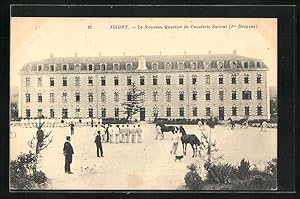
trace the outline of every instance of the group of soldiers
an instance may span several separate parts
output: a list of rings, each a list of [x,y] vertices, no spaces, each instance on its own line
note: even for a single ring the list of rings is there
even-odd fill
[[[35,128],[38,123],[39,125],[39,121],[42,123],[44,123],[44,127],[46,128],[63,127],[69,127],[71,123],[74,124],[75,127],[94,126],[96,124],[102,124],[102,120],[101,118],[95,119],[87,117],[88,118],[47,118],[41,117],[43,118],[22,118],[20,122],[20,126],[24,128]]]
[[[92,130],[95,135],[99,133],[100,133],[102,143],[141,143],[142,141],[142,129],[140,125],[141,124],[134,125],[136,124],[130,124],[132,125],[126,124],[113,124],[115,125],[110,124],[100,125],[102,124],[97,124],[92,127]]]

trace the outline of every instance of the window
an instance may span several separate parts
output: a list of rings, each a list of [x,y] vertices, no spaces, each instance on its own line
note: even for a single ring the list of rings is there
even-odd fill
[[[257,100],[261,100],[262,98],[262,91],[261,90],[257,90]]]
[[[114,102],[119,102],[119,92],[114,92]]]
[[[197,107],[193,107],[192,111],[192,115],[195,116],[197,116]]]
[[[79,71],[81,67],[80,68],[81,64],[75,64],[75,70],[78,71]],[[79,116],[78,115],[78,117],[79,117]]]
[[[184,63],[183,62],[179,62],[178,67],[179,65],[179,70],[183,70],[184,68]]]
[[[106,69],[106,64],[100,64],[100,69],[101,71],[105,71]]]
[[[65,92],[63,92],[62,96],[62,100],[63,102],[67,102],[67,93]]]
[[[206,91],[205,98],[206,100],[210,100],[210,91]]]
[[[246,68],[247,70],[248,66],[248,62],[244,62],[244,68]]]
[[[143,90],[140,95],[140,99],[142,103],[143,102],[145,101],[145,92]]]
[[[120,68],[120,64],[116,63],[114,64],[113,65],[113,70],[118,71]]]
[[[38,84],[38,87],[42,87],[42,78],[40,77],[39,76],[37,80]]]
[[[54,79],[54,77],[50,77],[50,86],[55,86]]]
[[[66,71],[67,70],[67,66],[68,65],[64,64],[61,66],[63,67],[63,71]]]
[[[171,109],[172,108],[168,107],[166,109],[166,115],[167,117],[171,117]]]
[[[237,91],[233,90],[232,93],[232,100],[237,100]]]
[[[76,102],[80,102],[80,93],[77,91],[75,94],[75,100]]]
[[[26,102],[30,102],[30,93],[26,93]]]
[[[249,106],[245,106],[245,116],[249,116],[250,115],[250,111]]]
[[[66,108],[62,108],[62,118],[68,118],[68,109]]]
[[[262,75],[261,74],[257,74],[256,81],[258,83],[262,83]]]
[[[88,100],[89,102],[93,102],[93,93],[91,92],[89,93],[88,94]]]
[[[179,100],[182,101],[184,100],[184,92],[183,91],[179,91]]]
[[[157,91],[153,91],[153,101],[158,101],[158,92]]]
[[[52,64],[50,64],[50,71],[53,72],[54,70],[54,65]]]
[[[76,108],[75,111],[75,117],[78,118],[80,117],[80,108]]]
[[[170,76],[166,76],[166,84],[169,85],[171,84],[171,77]]]
[[[194,75],[192,77],[192,83],[194,86],[197,82],[197,77],[198,76]]]
[[[38,65],[38,71],[42,71],[42,65]]]
[[[101,102],[104,102],[102,103],[106,102],[106,94],[103,90],[101,93]]]
[[[261,68],[261,63],[259,62],[257,62],[257,68]]]
[[[197,68],[197,62],[191,62],[190,65],[192,70],[198,69]]]
[[[244,82],[245,84],[249,84],[249,74],[245,74],[244,77]]]
[[[231,77],[231,82],[232,84],[236,84],[237,83],[236,80],[236,74],[232,74]]]
[[[145,77],[144,76],[140,76],[140,85],[145,85]]]
[[[101,117],[105,118],[106,116],[106,108],[102,107],[101,110]]]
[[[157,76],[153,76],[153,85],[157,85],[158,83],[158,81]]]
[[[88,117],[93,118],[93,108],[89,108],[88,111]]]
[[[80,86],[80,77],[75,77],[75,86]]]
[[[133,70],[133,66],[132,63],[128,63],[126,64],[127,70]]]
[[[50,93],[50,101],[51,103],[55,102],[54,95],[54,93]]]
[[[127,85],[131,85],[132,81],[131,76],[127,76]]]
[[[159,112],[158,108],[156,107],[157,106],[153,107],[153,116],[156,117],[158,116],[158,112]]]
[[[152,63],[152,70],[158,70],[158,63]]]
[[[55,117],[55,113],[53,108],[51,108],[50,111],[50,118],[54,118]]]
[[[43,113],[42,114],[42,109],[38,109],[38,117],[42,117]]]
[[[101,77],[101,86],[105,86],[106,82],[106,81],[105,77]]]
[[[206,116],[210,116],[210,107],[206,107]]]
[[[88,70],[91,71],[93,70],[93,64],[88,64]]]
[[[262,106],[257,106],[257,115],[260,116],[262,115]]]
[[[171,68],[171,63],[166,63],[165,67],[166,65],[166,70],[170,70]]]
[[[30,118],[31,116],[31,114],[30,111],[31,113],[30,109],[26,109],[26,118]]]
[[[219,75],[219,84],[223,84],[224,82],[223,75]]]
[[[114,84],[115,86],[119,85],[119,78],[120,77],[116,76],[114,78]]]
[[[195,89],[192,93],[192,100],[195,100],[193,101],[197,100],[197,91]]]
[[[63,86],[67,86],[67,77],[63,77]]]
[[[88,86],[93,86],[93,77],[88,77]],[[101,80],[102,80],[102,79],[101,78]]]
[[[232,116],[237,116],[237,107],[236,106],[232,106]]]
[[[242,99],[245,100],[251,100],[251,91],[243,91],[242,94]]]
[[[38,93],[38,102],[42,102],[43,101],[42,98],[42,93]]]
[[[224,92],[225,91],[221,90],[219,92],[219,100],[224,100]]]
[[[114,110],[114,115],[115,117],[119,117],[119,108],[117,106]]]
[[[171,102],[171,91],[169,90],[167,91],[166,92],[166,100],[167,102]]]
[[[210,75],[205,75],[205,82],[206,84],[210,84]]]
[[[29,87],[30,85],[30,77],[26,77],[25,79],[25,83],[26,87]]]
[[[179,110],[179,116],[184,117],[184,107],[180,107]]]
[[[179,84],[182,85],[184,84],[183,76],[179,76]]]

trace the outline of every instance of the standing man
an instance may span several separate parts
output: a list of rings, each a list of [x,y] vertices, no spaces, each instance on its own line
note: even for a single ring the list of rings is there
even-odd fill
[[[138,124],[137,131],[137,142],[140,143],[142,142],[142,127],[141,129],[140,124]]]
[[[172,139],[173,145],[172,143],[172,148],[170,152],[170,154],[176,154],[179,142],[181,139],[181,133],[179,132],[175,132],[177,133],[173,134]]]
[[[120,143],[125,143],[125,128],[123,124],[120,128],[120,132],[119,130],[120,134]]]
[[[74,153],[73,148],[70,142],[71,140],[70,136],[67,136],[66,139],[66,143],[65,141],[63,151],[65,158],[65,173],[72,174],[74,174],[71,172],[70,165],[72,162],[72,157]]]
[[[70,126],[71,134],[72,135],[74,135],[74,126],[75,126],[73,122],[71,122],[69,126]]]
[[[130,129],[131,133],[131,139],[132,137],[131,142],[134,143],[135,143],[136,139],[136,134],[137,134],[136,130],[137,130],[135,127],[135,125],[132,126],[134,127]]]
[[[97,152],[97,157],[100,157],[99,154],[99,149],[100,151],[101,157],[104,157],[103,154],[103,150],[101,140],[100,131],[98,131],[96,136],[95,139],[96,146]]]
[[[113,143],[114,135],[114,129],[110,123],[108,130],[109,134],[109,142],[112,143]]]
[[[115,139],[115,143],[118,144],[119,142],[120,132],[119,125],[115,125],[114,129]]]
[[[130,133],[130,128],[128,124],[127,125],[125,129],[126,143],[129,143]]]

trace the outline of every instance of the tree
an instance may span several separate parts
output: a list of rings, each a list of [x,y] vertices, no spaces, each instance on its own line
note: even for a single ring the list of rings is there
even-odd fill
[[[131,121],[133,115],[134,115],[139,112],[141,107],[140,103],[141,99],[140,100],[141,92],[141,91],[137,89],[134,82],[133,82],[131,86],[131,87],[127,93],[127,97],[126,101],[122,103],[122,105],[124,109],[124,113],[127,114],[126,120],[129,121]]]

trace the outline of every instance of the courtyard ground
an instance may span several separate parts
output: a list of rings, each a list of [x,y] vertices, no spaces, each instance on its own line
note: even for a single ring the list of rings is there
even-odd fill
[[[165,140],[155,140],[155,133],[154,124],[143,123],[143,142],[139,144],[135,143],[123,144],[117,144],[103,143],[105,158],[96,158],[96,147],[94,141],[94,136],[89,127],[75,128],[75,134],[70,138],[75,152],[71,168],[74,174],[70,175],[64,173],[64,158],[62,149],[65,141],[65,137],[71,133],[68,127],[60,128],[46,129],[46,133],[52,130],[53,140],[49,147],[42,152],[42,158],[38,168],[45,172],[50,181],[48,189],[113,190],[147,189],[156,190],[173,190],[182,188],[184,185],[184,177],[187,170],[186,166],[199,159],[197,158],[192,158],[192,150],[190,146],[187,147],[187,156],[183,158],[181,162],[174,162],[174,156],[170,155],[171,143],[171,133],[165,133]],[[242,159],[249,160],[251,165],[255,165],[260,168],[264,168],[267,161],[277,157],[277,129],[267,129],[267,132],[261,132],[260,128],[250,127],[243,129],[238,128],[231,130],[224,126],[216,126],[212,131],[212,139],[216,141],[219,155],[224,155],[222,160],[237,166]],[[36,130],[32,128],[11,127],[11,131],[15,132],[17,136],[10,138],[10,159],[14,159],[22,152],[28,152],[30,149],[26,143],[34,136]],[[202,137],[197,126],[188,125],[184,127],[188,134],[195,134],[199,137]],[[206,127],[205,135],[209,133],[209,128]],[[180,144],[178,150],[182,150],[182,145]]]

